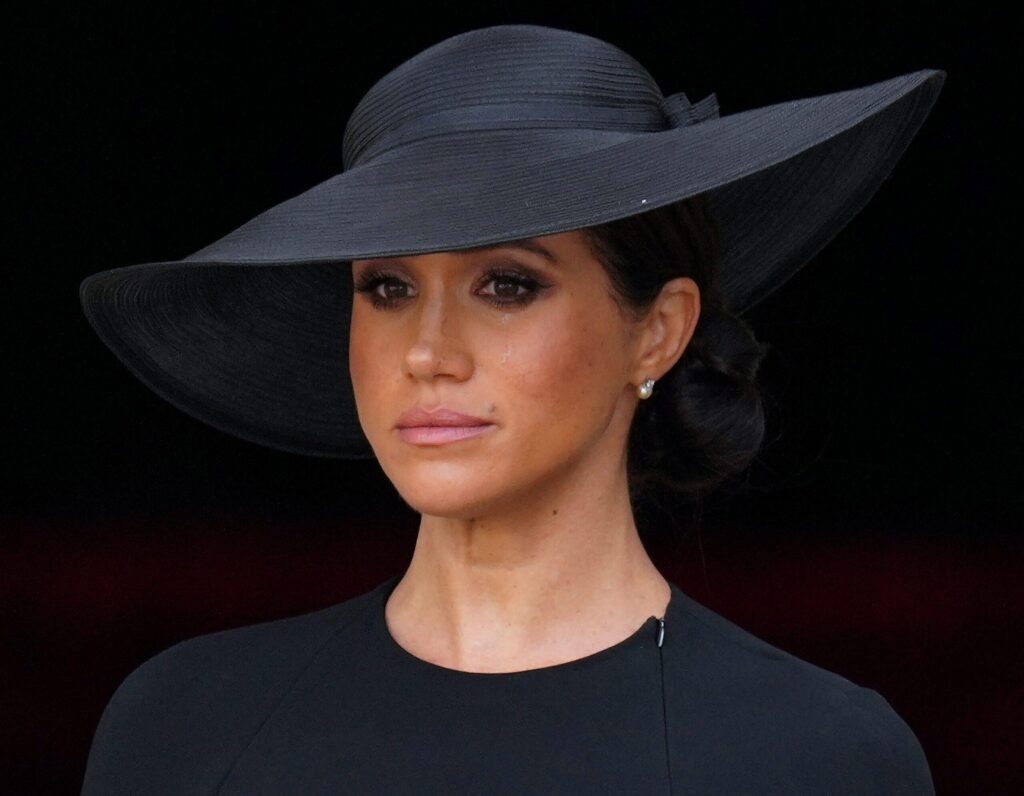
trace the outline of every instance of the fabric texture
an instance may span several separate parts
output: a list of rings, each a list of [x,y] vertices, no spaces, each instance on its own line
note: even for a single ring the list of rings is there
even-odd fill
[[[692,599],[674,583],[659,647],[659,620],[653,616],[622,642],[572,662],[512,673],[471,673],[445,668],[415,657],[392,639],[385,620],[385,601],[400,579],[398,574],[360,596],[309,614],[204,635],[179,643],[142,664],[117,688],[96,728],[82,791],[83,796],[148,795],[232,796],[358,794],[677,794],[719,796],[744,794],[918,796],[935,794],[928,763],[915,734],[881,695],[768,644]]]

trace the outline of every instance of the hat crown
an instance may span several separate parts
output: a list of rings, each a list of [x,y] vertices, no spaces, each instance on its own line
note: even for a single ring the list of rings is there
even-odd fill
[[[346,124],[343,142],[343,161],[345,170],[367,162],[384,151],[413,140],[475,129],[509,129],[566,127],[646,133],[666,129],[671,122],[664,109],[662,92],[646,69],[629,54],[607,42],[585,34],[535,25],[498,25],[457,34],[418,53],[378,80],[360,100]]]

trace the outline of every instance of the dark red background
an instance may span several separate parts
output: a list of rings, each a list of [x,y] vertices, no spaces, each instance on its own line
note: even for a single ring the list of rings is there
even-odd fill
[[[155,652],[192,635],[315,609],[365,591],[406,565],[417,521],[373,463],[303,459],[239,441],[180,414],[133,379],[93,335],[78,307],[78,282],[94,270],[188,255],[261,211],[340,171],[343,123],[359,98],[383,73],[445,36],[490,23],[527,22],[571,28],[607,39],[640,59],[667,93],[683,90],[696,100],[715,90],[724,113],[862,85],[927,66],[947,69],[948,80],[930,119],[874,200],[807,269],[749,315],[756,331],[774,347],[762,371],[770,429],[763,454],[743,481],[696,507],[676,501],[644,512],[637,519],[656,564],[688,593],[766,640],[882,693],[914,729],[927,753],[940,794],[1024,793],[1024,611],[1021,452],[1020,222],[1005,208],[1019,184],[1013,157],[1022,133],[1013,60],[1021,32],[1016,16],[961,6],[714,3],[680,12],[678,3],[560,4],[366,5],[265,2],[237,14],[205,4],[91,5],[74,9],[41,2],[8,12],[9,132],[4,306],[3,481],[0,485],[0,793],[77,793],[95,723],[121,678]]]

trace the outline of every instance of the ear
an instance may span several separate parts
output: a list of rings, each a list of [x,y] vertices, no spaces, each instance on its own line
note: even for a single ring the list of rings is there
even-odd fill
[[[700,313],[700,291],[695,281],[688,277],[679,277],[666,283],[641,324],[637,340],[636,358],[631,376],[631,383],[638,385],[646,378],[658,379],[672,368],[682,355],[693,336]]]

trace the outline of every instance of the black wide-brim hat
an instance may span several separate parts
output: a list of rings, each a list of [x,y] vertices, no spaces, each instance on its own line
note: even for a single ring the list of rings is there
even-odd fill
[[[738,312],[750,308],[794,274],[864,206],[890,172],[933,106],[946,73],[927,68],[855,89],[720,116],[714,94],[692,105],[683,93],[664,96],[646,69],[620,48],[580,33],[532,25],[500,25],[457,34],[421,52],[380,79],[357,104],[343,134],[343,172],[262,213],[210,245],[180,260],[152,262],[99,272],[81,282],[80,296],[85,315],[102,340],[142,382],[179,409],[216,428],[258,444],[304,455],[347,458],[373,457],[357,417],[348,366],[349,317],[352,299],[351,260],[452,250],[591,227],[705,193],[720,230],[722,243],[721,282],[725,300]]]

